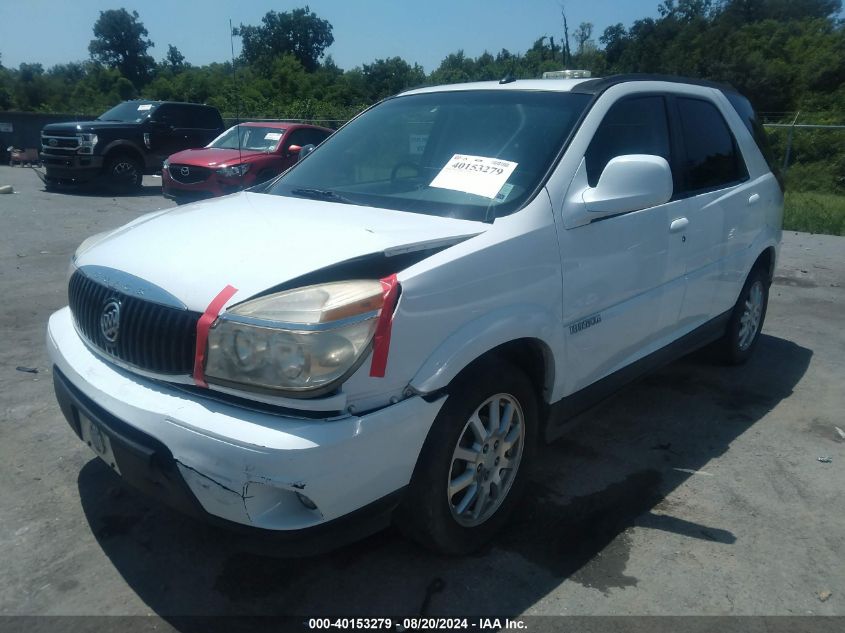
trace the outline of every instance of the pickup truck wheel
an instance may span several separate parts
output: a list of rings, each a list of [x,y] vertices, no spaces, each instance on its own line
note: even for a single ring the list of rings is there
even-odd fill
[[[518,500],[534,450],[537,431],[537,395],[527,376],[521,369],[503,361],[492,360],[456,380],[449,388],[449,397],[435,420],[420,454],[410,486],[397,513],[397,523],[406,534],[428,548],[444,554],[466,554],[486,545],[507,520]]]
[[[120,191],[128,191],[139,188],[142,183],[143,174],[141,164],[134,158],[126,154],[118,154],[107,159],[105,167],[105,176],[110,187]]]
[[[767,308],[769,289],[769,282],[762,268],[756,266],[748,276],[733,310],[724,336],[715,346],[720,359],[729,364],[737,365],[744,363],[749,359],[757,345],[765,317]]]

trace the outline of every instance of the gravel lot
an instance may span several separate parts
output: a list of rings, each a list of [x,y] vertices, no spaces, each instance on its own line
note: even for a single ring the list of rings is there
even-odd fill
[[[488,551],[466,559],[441,558],[421,550],[391,530],[319,558],[283,559],[248,552],[227,534],[189,520],[131,491],[72,434],[55,403],[44,339],[48,314],[65,304],[66,269],[73,250],[87,236],[173,204],[161,197],[158,179],[147,177],[141,194],[126,198],[85,192],[47,193],[32,170],[1,166],[0,185],[13,184],[16,194],[0,196],[0,290],[4,299],[0,317],[2,424],[0,428],[0,614],[156,614],[168,617],[187,614],[404,615],[636,614],[675,615],[845,615],[845,443],[834,428],[845,429],[845,318],[845,238],[786,233],[763,336],[755,358],[743,368],[720,368],[701,353],[673,364],[635,384],[574,423],[568,436],[543,451],[528,495],[508,530]]]

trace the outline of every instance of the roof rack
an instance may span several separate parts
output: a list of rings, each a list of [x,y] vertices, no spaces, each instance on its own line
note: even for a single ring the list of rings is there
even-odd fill
[[[598,94],[613,86],[623,83],[638,81],[655,81],[696,85],[713,88],[723,91],[738,92],[732,85],[705,80],[669,75],[638,73],[622,74],[588,80],[578,84],[570,91],[574,93]]]

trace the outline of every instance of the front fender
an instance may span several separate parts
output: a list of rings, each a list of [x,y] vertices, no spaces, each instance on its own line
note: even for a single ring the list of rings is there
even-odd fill
[[[110,153],[116,150],[130,152],[136,155],[141,161],[143,166],[146,167],[145,151],[136,143],[127,139],[116,139],[109,142],[99,153],[105,158]]]
[[[434,392],[447,386],[462,370],[479,357],[497,347],[518,339],[530,339],[541,342],[547,352],[556,348],[552,341],[555,336],[555,318],[540,305],[520,305],[498,309],[465,324],[445,339],[423,364],[409,384],[414,391],[423,394]],[[548,383],[552,376],[547,376]]]

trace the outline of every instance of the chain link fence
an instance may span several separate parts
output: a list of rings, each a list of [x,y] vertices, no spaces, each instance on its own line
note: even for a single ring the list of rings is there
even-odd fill
[[[784,174],[786,183],[786,197],[784,223],[785,229],[837,235],[845,235],[845,124],[816,122],[812,115],[799,113],[778,113],[777,117],[764,115],[764,122],[775,159]]]

